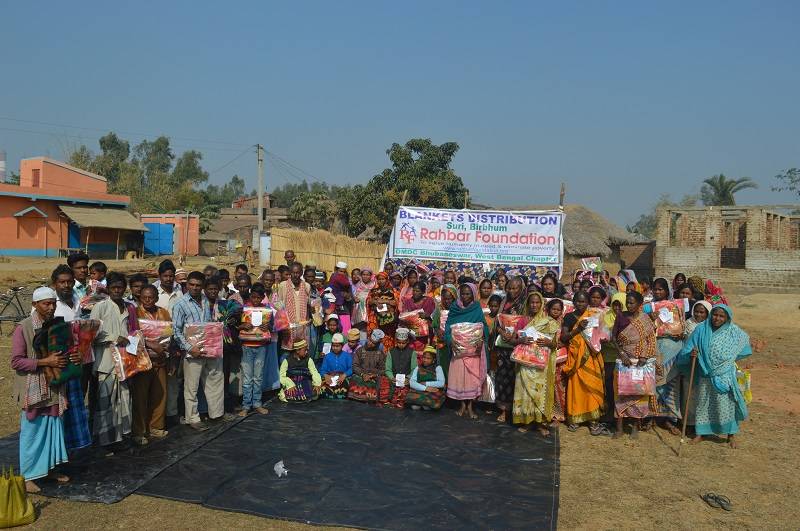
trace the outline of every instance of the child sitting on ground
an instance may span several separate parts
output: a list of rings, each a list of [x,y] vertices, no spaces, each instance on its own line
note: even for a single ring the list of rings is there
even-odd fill
[[[308,355],[308,344],[306,340],[299,340],[294,343],[288,357],[282,361],[279,372],[280,376],[281,389],[279,393],[279,400],[290,403],[306,403],[318,399],[321,387],[321,377],[313,361]]]
[[[388,398],[390,384],[384,372],[386,355],[381,348],[384,332],[375,328],[363,347],[357,348],[353,357],[353,376],[349,379],[348,398],[354,400],[368,402],[385,402]]]
[[[429,345],[424,350],[422,356],[422,365],[415,367],[412,371],[410,378],[410,388],[405,399],[405,403],[415,410],[438,410],[445,402],[445,379],[443,370],[437,363],[437,353],[435,347]]]
[[[331,351],[325,355],[321,368],[321,372],[323,377],[322,398],[343,399],[347,397],[348,379],[352,374],[352,358],[351,354],[343,350],[344,344],[344,336],[340,333],[333,334],[331,345]]]
[[[405,404],[405,397],[409,387],[409,376],[413,369],[417,367],[417,357],[415,352],[409,345],[413,335],[409,329],[401,327],[396,329],[395,338],[395,346],[391,349],[386,358],[385,369],[385,376],[390,380],[391,390],[390,405],[397,408],[403,408]]]

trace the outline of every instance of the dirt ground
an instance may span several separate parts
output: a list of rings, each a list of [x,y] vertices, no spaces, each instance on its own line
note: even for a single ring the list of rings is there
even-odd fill
[[[795,295],[731,295],[735,321],[755,337],[766,341],[766,346],[745,363],[751,369],[754,400],[750,407],[751,419],[743,423],[736,451],[721,442],[708,441],[697,445],[684,445],[680,459],[676,454],[680,439],[660,430],[642,433],[638,441],[591,437],[585,429],[573,434],[561,429],[561,454],[559,527],[563,529],[631,529],[640,528],[707,529],[797,529],[797,510],[793,498],[800,489],[800,477],[797,473],[797,437],[800,411],[800,351],[793,333],[799,330],[800,298]],[[238,528],[302,529],[307,525],[207,509],[196,505],[134,495],[115,505],[68,502],[33,496],[41,514],[33,529],[64,528],[69,521],[85,529],[118,528],[136,529],[163,526],[175,529],[204,527],[209,529]],[[8,328],[4,327],[0,342],[0,437],[18,431],[19,411],[11,399]],[[0,291],[12,284],[32,284],[47,276],[57,260],[31,260],[24,263],[0,263]],[[708,507],[699,497],[709,490],[730,497],[734,510],[729,513]],[[108,261],[109,267],[130,270],[153,264]]]

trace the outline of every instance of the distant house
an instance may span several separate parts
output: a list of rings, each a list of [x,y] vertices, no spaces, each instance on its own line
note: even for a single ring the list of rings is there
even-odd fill
[[[20,160],[20,185],[0,184],[0,254],[8,256],[56,256],[80,249],[88,252],[92,258],[122,258],[128,250],[141,254],[145,226],[125,209],[130,205],[130,196],[109,194],[105,177],[69,165],[45,156]]]

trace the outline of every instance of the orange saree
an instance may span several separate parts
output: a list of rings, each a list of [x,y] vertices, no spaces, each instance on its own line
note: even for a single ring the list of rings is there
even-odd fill
[[[605,411],[604,382],[604,365],[602,353],[592,351],[582,333],[578,333],[570,340],[568,350],[568,358],[564,365],[563,374],[568,377],[567,394],[566,392],[567,422],[574,424],[578,424],[588,421],[598,420]],[[588,315],[584,313],[576,322],[572,329],[574,331],[580,322]]]

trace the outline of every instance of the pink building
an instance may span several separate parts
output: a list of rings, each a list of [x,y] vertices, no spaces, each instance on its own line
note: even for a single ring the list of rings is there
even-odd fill
[[[108,258],[123,257],[127,251],[142,252],[143,235],[148,229],[125,209],[131,204],[128,196],[108,194],[106,178],[46,157],[22,159],[20,163],[20,185],[0,183],[0,254],[8,256],[56,256],[80,249],[89,253],[92,258]]]

